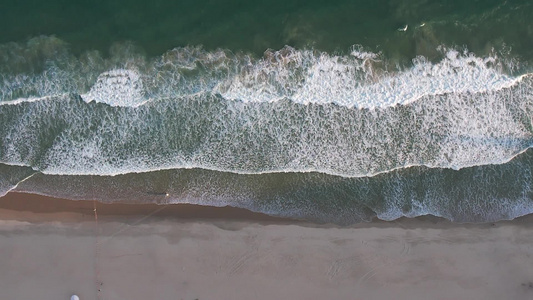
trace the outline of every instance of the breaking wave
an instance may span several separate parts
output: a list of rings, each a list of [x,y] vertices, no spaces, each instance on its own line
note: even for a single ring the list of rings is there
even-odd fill
[[[76,199],[90,199],[88,179],[99,181],[101,200],[122,201],[119,194],[142,201],[165,203],[192,203],[218,206],[231,205],[280,216],[299,217],[327,222],[350,223],[376,217],[388,220],[400,217],[433,214],[454,220],[483,221],[514,217],[531,212],[531,148],[533,144],[533,76],[528,73],[516,74],[521,67],[517,60],[496,54],[480,57],[466,51],[441,47],[438,60],[415,57],[409,66],[400,66],[380,54],[355,45],[346,55],[286,47],[276,51],[267,50],[261,58],[226,50],[206,51],[199,47],[176,48],[156,58],[145,57],[127,43],[115,46],[108,58],[93,50],[74,57],[62,41],[52,37],[41,37],[24,44],[0,44],[0,196],[13,189]],[[138,182],[138,188],[130,187],[129,181]],[[50,187],[62,187],[54,192]]]

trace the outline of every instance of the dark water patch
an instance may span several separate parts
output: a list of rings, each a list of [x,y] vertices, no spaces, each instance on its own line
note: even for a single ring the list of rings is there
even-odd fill
[[[54,0],[45,2],[25,0],[2,1],[0,12],[1,43],[23,40],[30,37],[55,34],[69,43],[76,54],[91,49],[106,51],[114,42],[129,40],[138,44],[151,55],[158,55],[173,47],[191,45],[203,45],[208,49],[224,48],[239,51],[251,52],[260,55],[268,48],[278,49],[285,45],[301,48],[312,46],[325,51],[345,50],[353,44],[362,44],[400,60],[409,60],[417,55],[436,56],[435,47],[442,44],[451,45],[464,45],[481,56],[494,48],[501,48],[504,43],[527,61],[533,59],[532,29],[529,17],[533,11],[530,1],[524,0],[503,1],[490,0],[486,1],[466,0],[443,1],[409,0],[396,1],[386,0],[342,0],[333,2],[292,0],[254,1],[174,1],[156,0],[148,2],[139,0],[89,1],[70,1]],[[409,25],[405,33],[396,29]]]

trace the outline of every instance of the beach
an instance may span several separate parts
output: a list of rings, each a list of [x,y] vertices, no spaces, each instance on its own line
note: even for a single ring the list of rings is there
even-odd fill
[[[533,219],[531,215],[509,221],[481,224],[458,224],[434,217],[405,218],[390,222],[376,221],[345,227],[274,218],[238,209],[178,205],[170,206],[117,204],[113,207],[90,201],[75,201],[55,199],[29,194],[11,193],[0,199],[0,299],[68,299],[74,293],[82,299],[429,299],[531,299],[533,292]],[[96,205],[98,218],[96,222],[92,205]]]

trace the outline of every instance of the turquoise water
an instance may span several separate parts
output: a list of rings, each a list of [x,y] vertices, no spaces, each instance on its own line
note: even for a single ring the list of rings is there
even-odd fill
[[[529,20],[533,7],[529,1],[412,1],[269,1],[203,1],[88,1],[2,1],[0,14],[0,195],[15,190],[82,200],[171,203],[192,203],[216,206],[232,205],[279,216],[346,224],[378,218],[385,220],[431,214],[457,221],[491,221],[514,218],[532,212],[533,79],[531,74],[533,23]]]

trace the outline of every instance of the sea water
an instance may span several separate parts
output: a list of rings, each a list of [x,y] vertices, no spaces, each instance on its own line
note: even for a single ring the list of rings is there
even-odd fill
[[[0,13],[3,31],[0,48],[0,196],[14,190],[79,200],[140,203],[189,203],[214,206],[230,205],[278,216],[347,224],[379,218],[385,220],[430,214],[456,221],[482,222],[510,219],[533,212],[533,124],[532,25],[528,18],[533,9],[529,1],[460,1],[443,4],[436,1],[356,1],[323,2],[279,1],[268,2],[234,1],[224,4],[186,1],[170,4],[165,1],[140,2],[69,2],[60,10],[51,2],[28,6],[18,2],[7,3]]]

